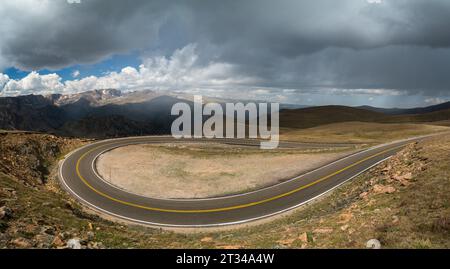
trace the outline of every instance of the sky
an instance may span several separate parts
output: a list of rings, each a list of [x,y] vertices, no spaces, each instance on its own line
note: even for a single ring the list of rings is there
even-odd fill
[[[408,107],[432,105],[450,100],[450,0],[250,0],[234,1],[212,0],[132,0],[1,0],[0,5],[0,96],[61,93],[66,94],[98,89],[114,88],[126,91],[142,90],[179,91],[210,96],[310,105],[340,104],[345,105],[369,105],[383,107]]]

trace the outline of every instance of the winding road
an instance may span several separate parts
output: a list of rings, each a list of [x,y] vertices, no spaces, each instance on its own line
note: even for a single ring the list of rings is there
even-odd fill
[[[196,199],[158,199],[136,195],[120,189],[108,183],[100,177],[96,171],[95,164],[97,157],[107,151],[127,145],[140,144],[176,142],[187,143],[193,142],[216,143],[222,143],[246,146],[259,146],[259,141],[253,140],[223,139],[217,140],[175,140],[170,137],[135,137],[101,141],[85,146],[71,153],[60,163],[59,172],[59,178],[65,189],[82,203],[95,210],[129,221],[142,224],[172,227],[205,227],[220,226],[244,223],[276,215],[298,207],[334,189],[372,167],[394,155],[409,143],[417,141],[424,138],[408,139],[378,146],[353,154],[310,172],[284,182],[258,190],[246,193],[218,198]],[[319,144],[286,142],[280,144],[281,147],[292,148],[312,148],[329,147],[329,144]],[[347,144],[332,144],[336,147],[349,145]]]

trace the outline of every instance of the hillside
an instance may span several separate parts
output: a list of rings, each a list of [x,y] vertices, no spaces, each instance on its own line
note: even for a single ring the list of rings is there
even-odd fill
[[[364,122],[372,122],[381,120],[387,116],[380,113],[369,111],[364,109],[341,106],[323,106],[321,107],[313,107],[301,109],[289,110],[282,110],[280,113],[280,127],[287,128],[297,128],[304,129],[326,124],[334,123],[355,121]]]
[[[89,116],[79,120],[66,122],[58,131],[59,134],[66,136],[73,137],[96,138],[103,138],[107,137],[109,138],[131,136],[137,136],[149,134],[168,134],[170,131],[166,125],[162,124],[139,122],[131,120],[123,116],[117,115],[112,115],[110,116]]]
[[[7,146],[1,150],[1,159],[8,159],[0,172],[0,248],[67,248],[67,242],[71,239],[78,239],[82,248],[214,248],[222,249],[243,248],[364,248],[368,239],[377,238],[381,243],[382,248],[450,248],[450,210],[449,206],[450,184],[448,173],[450,161],[450,135],[442,136],[410,146],[385,163],[356,178],[322,199],[270,222],[264,222],[254,226],[243,226],[228,230],[202,232],[185,234],[138,226],[128,226],[111,222],[86,212],[60,188],[55,177],[55,166],[58,158],[74,148],[82,145],[83,141],[63,139],[47,135],[9,134],[0,137],[0,144]],[[40,159],[42,166],[23,166],[21,159]],[[35,175],[41,175],[46,180],[34,180]]]
[[[104,90],[64,96],[60,95],[43,96],[35,95],[0,98],[0,130],[14,130],[42,132],[68,136],[101,138],[134,135],[145,135],[168,134],[174,117],[171,116],[171,107],[178,102],[192,102],[167,95],[158,95],[149,91],[124,95],[114,90]]]
[[[376,112],[378,112],[390,115],[407,115],[418,114],[422,114],[446,110],[450,109],[450,102],[447,102],[443,103],[426,107],[411,108],[407,109],[397,108],[380,108],[369,106],[362,106],[358,108],[360,108]]]
[[[450,120],[450,109],[446,109],[448,110],[442,110],[423,114],[403,115],[397,115],[393,116],[383,119],[384,122],[413,122],[415,123],[434,122]]]
[[[284,110],[280,112],[280,127],[285,128],[305,129],[328,124],[347,122],[362,122],[385,123],[433,123],[436,125],[441,125],[448,126],[448,122],[450,119],[450,109],[442,110],[420,114],[387,115],[383,113],[368,110],[360,108],[347,107],[343,106],[324,106],[322,107],[314,107],[292,110]]]
[[[60,127],[63,123],[66,117],[65,112],[60,108],[53,105],[52,101],[42,96],[38,96],[30,95],[31,96],[12,97],[0,98],[0,129],[9,130],[45,131],[52,131]]]

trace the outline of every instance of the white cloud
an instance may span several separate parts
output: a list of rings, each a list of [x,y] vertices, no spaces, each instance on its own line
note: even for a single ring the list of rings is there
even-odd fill
[[[425,99],[425,103],[430,105],[434,105],[439,104],[446,102],[447,101],[441,98],[433,97],[434,98],[429,98]]]
[[[258,82],[258,79],[246,76],[240,75],[233,64],[214,62],[210,62],[205,65],[200,64],[195,44],[191,44],[181,49],[176,50],[170,58],[160,56],[151,58],[144,59],[142,65],[137,69],[133,67],[127,67],[118,72],[112,72],[101,77],[92,76],[79,80],[67,81],[65,87],[65,91],[70,92],[76,92],[95,89],[116,88],[114,89],[129,90],[151,89],[158,90],[186,90],[228,87],[232,87],[238,85],[253,84]]]
[[[0,92],[2,91],[4,86],[10,79],[8,75],[0,73]]]
[[[175,51],[170,58],[160,56],[151,58],[144,59],[142,64],[137,69],[133,67],[125,67],[119,72],[114,72],[108,73],[101,77],[91,76],[81,79],[70,80],[63,82],[61,78],[57,74],[41,75],[34,71],[24,78],[20,80],[13,80],[6,77],[2,79],[3,83],[0,88],[4,87],[3,95],[47,94],[54,93],[71,93],[82,92],[97,89],[106,89],[111,88],[123,90],[140,90],[144,89],[163,90],[175,90],[192,91],[201,89],[205,90],[215,88],[232,87],[242,85],[258,83],[258,79],[240,75],[233,64],[214,62],[209,62],[206,64],[201,64],[194,43],[183,48]],[[71,74],[75,78],[79,77],[80,73],[77,69]]]
[[[2,95],[12,96],[16,95],[37,94],[48,94],[58,92],[62,92],[64,89],[64,85],[61,81],[61,77],[56,74],[41,75],[33,71],[24,78],[20,80],[8,80],[4,86],[3,90]]]
[[[152,3],[154,1],[135,1],[131,4],[125,1],[117,0],[84,1],[80,0],[7,0],[0,2],[0,68],[14,67],[23,70],[57,70],[77,64],[89,64],[98,62],[108,58],[112,55],[129,52],[138,49],[147,49],[157,37],[159,27],[165,23],[166,4]]]
[[[327,92],[329,93],[330,92],[337,95],[368,95],[389,96],[397,96],[406,95],[407,91],[398,90],[394,89],[326,89],[321,91]]]
[[[80,71],[78,70],[74,70],[76,71],[72,72],[72,77],[75,78],[79,77],[80,75]]]

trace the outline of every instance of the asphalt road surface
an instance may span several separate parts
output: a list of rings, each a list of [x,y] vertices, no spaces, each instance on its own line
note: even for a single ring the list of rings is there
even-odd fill
[[[136,195],[120,189],[108,183],[101,178],[96,171],[95,162],[98,156],[107,151],[126,145],[175,142],[185,143],[196,142],[210,143],[215,142],[248,146],[259,146],[259,142],[254,140],[223,139],[217,140],[175,140],[170,137],[137,137],[102,141],[85,146],[71,153],[60,163],[59,176],[63,186],[82,203],[93,209],[119,218],[137,223],[152,225],[172,227],[206,227],[238,224],[256,220],[282,213],[300,206],[332,190],[365,171],[390,157],[400,150],[409,143],[423,139],[417,138],[395,142],[378,146],[353,154],[310,172],[282,183],[247,193],[217,198],[201,199],[158,199]],[[295,148],[311,148],[330,147],[329,144],[295,143],[281,143],[280,147]],[[349,146],[345,144],[336,145],[332,146]]]

